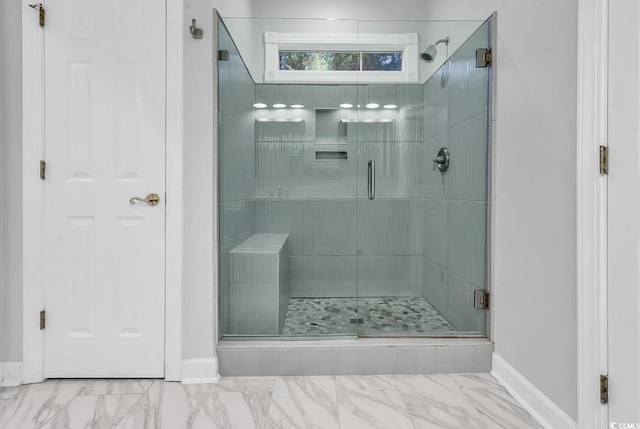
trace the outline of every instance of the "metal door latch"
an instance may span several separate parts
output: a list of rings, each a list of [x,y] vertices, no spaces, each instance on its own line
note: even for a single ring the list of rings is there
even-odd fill
[[[131,205],[135,205],[137,201],[138,202],[142,202],[145,203],[150,206],[155,206],[159,204],[160,198],[158,194],[154,193],[150,193],[144,198],[136,197],[132,197],[129,201]]]

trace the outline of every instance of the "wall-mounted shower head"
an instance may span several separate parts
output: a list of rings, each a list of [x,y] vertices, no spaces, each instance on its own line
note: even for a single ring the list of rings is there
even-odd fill
[[[425,47],[420,54],[420,58],[424,61],[429,63],[433,62],[437,53],[436,46],[441,43],[444,43],[447,47],[449,42],[449,37],[447,36],[446,38],[438,40],[435,44],[431,44]]]

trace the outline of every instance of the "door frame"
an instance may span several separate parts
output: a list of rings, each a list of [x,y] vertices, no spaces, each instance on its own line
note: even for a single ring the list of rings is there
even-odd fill
[[[38,25],[36,12],[27,5],[32,1],[22,0],[23,116],[22,189],[23,205],[23,380],[24,384],[44,381],[44,333],[39,328],[38,317],[45,304],[43,236],[44,185],[38,174],[38,161],[44,158],[44,31]],[[183,0],[166,0],[166,49],[165,68],[166,72],[165,91],[166,114],[165,131],[165,193],[171,198],[166,206],[165,233],[165,351],[164,376],[166,380],[179,381],[181,377],[182,341],[181,329],[182,321],[182,214],[183,106]],[[46,11],[46,0],[41,1]]]
[[[578,428],[608,428],[608,408],[599,404],[599,374],[607,374],[608,359],[607,340],[607,212],[608,208],[607,191],[607,176],[599,174],[599,145],[607,145],[608,133],[608,8],[609,0],[578,0],[578,58],[577,81],[578,85],[577,116],[577,219],[577,345],[577,376]]]

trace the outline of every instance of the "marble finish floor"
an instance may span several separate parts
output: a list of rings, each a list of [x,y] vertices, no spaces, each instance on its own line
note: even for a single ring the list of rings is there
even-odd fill
[[[425,299],[421,297],[376,297],[372,298],[294,298],[290,299],[282,335],[292,336],[371,333],[401,333],[406,334],[453,333],[457,330]],[[360,323],[354,323],[357,319],[361,319]]]
[[[218,384],[187,385],[161,380],[49,380],[43,383],[0,389],[0,429],[64,428],[171,429],[213,428],[236,429],[268,428],[363,429],[501,428],[536,429],[543,428],[488,374],[452,374],[448,375],[403,375],[225,378]]]

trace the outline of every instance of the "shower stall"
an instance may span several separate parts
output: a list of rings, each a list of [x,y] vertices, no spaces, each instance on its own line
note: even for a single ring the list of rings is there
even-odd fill
[[[218,277],[219,337],[223,340],[336,338],[341,337],[483,337],[487,335],[488,219],[490,211],[491,45],[492,21],[381,21],[227,18],[219,20],[217,151],[218,179]]]

